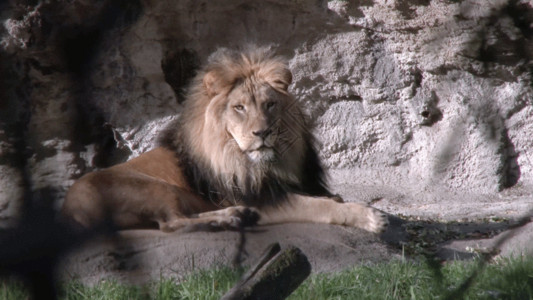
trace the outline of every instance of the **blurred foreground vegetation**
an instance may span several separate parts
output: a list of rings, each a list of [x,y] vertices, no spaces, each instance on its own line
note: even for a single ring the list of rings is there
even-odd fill
[[[344,272],[311,275],[288,299],[500,299],[533,299],[533,257],[495,259],[487,264],[482,264],[480,259],[472,261],[458,261],[438,263],[430,261],[422,262],[407,260],[395,260],[385,263],[357,266]],[[188,275],[180,280],[169,278],[163,278],[156,282],[140,286],[133,286],[110,281],[105,281],[93,286],[88,286],[75,282],[63,283],[59,288],[60,299],[218,299],[234,285],[244,271],[224,267],[220,267]],[[0,299],[28,299],[29,295],[23,284],[13,279],[4,279],[0,286]],[[475,272],[477,276],[472,277]]]

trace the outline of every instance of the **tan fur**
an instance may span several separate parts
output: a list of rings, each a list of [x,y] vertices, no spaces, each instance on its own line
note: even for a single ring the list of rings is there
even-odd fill
[[[293,77],[284,62],[262,49],[255,49],[241,54],[221,50],[212,56],[209,64],[196,77],[192,83],[178,128],[170,128],[168,132],[171,145],[157,148],[125,163],[103,170],[87,174],[78,180],[68,192],[63,208],[63,212],[82,225],[90,227],[110,219],[121,228],[144,228],[156,226],[165,231],[172,231],[187,225],[207,224],[225,227],[237,226],[246,216],[258,215],[260,224],[268,224],[288,222],[310,222],[336,224],[359,227],[374,232],[381,232],[387,224],[386,218],[378,211],[361,204],[341,202],[338,197],[320,196],[308,196],[290,191],[278,205],[260,205],[256,207],[245,207],[238,195],[233,197],[232,191],[244,191],[248,189],[251,195],[259,194],[272,178],[298,189],[303,183],[305,162],[304,156],[310,144],[309,135],[298,104],[287,91]],[[227,195],[217,203],[210,201],[196,191],[187,180],[179,153],[186,153],[191,161],[208,175],[209,180],[216,183]]]
[[[277,101],[276,114],[270,118],[275,119],[278,124],[293,124],[291,130],[301,134],[304,129],[301,125],[303,121],[297,123],[290,119],[291,115],[282,113],[283,109],[290,106],[297,110],[296,104],[286,90],[292,79],[290,71],[279,59],[272,58],[265,60],[266,52],[256,51],[244,57],[240,63],[236,63],[225,57],[217,58],[219,63],[211,65],[197,77],[186,105],[183,124],[188,127],[183,131],[189,147],[189,152],[196,156],[197,160],[205,163],[205,167],[212,169],[214,176],[219,176],[221,181],[228,183],[232,182],[232,177],[236,176],[238,184],[241,188],[247,175],[252,175],[253,185],[258,189],[261,185],[261,179],[266,168],[273,167],[267,163],[249,165],[247,156],[243,152],[260,140],[252,132],[266,129],[269,125],[270,119],[252,105],[248,106],[251,110],[246,112],[249,118],[244,121],[234,119],[233,104],[245,104],[251,99],[243,99],[255,92],[257,107],[271,101]],[[295,140],[291,147],[291,151],[281,157],[283,169],[274,169],[279,175],[295,182],[299,179],[298,168],[303,150],[302,138]],[[235,82],[245,77],[242,83],[235,87]],[[276,98],[268,97],[267,92],[275,94]]]

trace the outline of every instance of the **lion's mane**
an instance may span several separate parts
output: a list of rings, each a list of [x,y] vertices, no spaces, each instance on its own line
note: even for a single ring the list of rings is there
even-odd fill
[[[182,113],[178,120],[170,124],[161,134],[159,140],[160,145],[175,151],[180,165],[191,188],[195,192],[221,206],[244,204],[252,206],[275,205],[283,201],[288,192],[312,195],[331,195],[326,185],[324,172],[315,150],[313,137],[308,129],[298,104],[286,90],[290,82],[290,72],[284,62],[270,51],[264,48],[252,48],[244,51],[236,51],[221,49],[211,55],[206,66],[197,73],[189,88]],[[279,158],[273,163],[252,163],[240,149],[236,143],[223,127],[219,112],[225,109],[227,102],[225,98],[234,86],[250,76],[254,76],[268,80],[284,87],[283,91],[289,100],[285,105],[284,113],[279,117],[284,127],[280,139],[286,139],[284,149],[276,149]],[[204,78],[208,73],[216,74],[217,80],[214,84],[221,96],[215,101],[206,88]]]

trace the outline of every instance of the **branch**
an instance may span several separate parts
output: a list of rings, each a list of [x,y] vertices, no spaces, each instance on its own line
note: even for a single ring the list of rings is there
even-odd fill
[[[298,248],[291,246],[281,252],[280,244],[276,243],[269,246],[257,264],[247,272],[237,284],[220,299],[222,300],[245,299],[284,299],[290,295],[309,275],[311,271],[311,266],[305,255]]]

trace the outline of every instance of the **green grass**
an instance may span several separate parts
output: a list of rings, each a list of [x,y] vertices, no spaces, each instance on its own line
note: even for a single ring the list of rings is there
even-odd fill
[[[290,299],[448,299],[446,298],[457,299],[453,294],[478,266],[478,262],[453,262],[436,269],[425,263],[395,261],[390,263],[373,266],[360,266],[348,271],[330,275],[320,275],[311,277],[291,295]],[[463,295],[465,299],[533,299],[533,258],[519,259],[504,260],[486,266]]]
[[[61,292],[61,299],[77,300],[88,299],[188,299],[192,300],[201,299],[217,299],[232,287],[242,273],[242,271],[234,270],[227,268],[216,268],[211,270],[201,271],[190,275],[178,283],[173,279],[168,279],[162,278],[158,282],[142,286],[136,287],[124,285],[116,282],[107,282],[101,283],[93,287],[88,287],[78,283],[69,283],[64,286]]]
[[[20,282],[11,280],[7,280],[0,282],[0,299],[5,300],[15,300],[26,299],[27,297],[27,293],[24,288],[22,284]]]
[[[353,267],[355,268],[337,273],[311,275],[288,299],[462,299],[495,299],[533,299],[533,257],[527,258],[503,259],[491,263],[480,269],[477,261],[447,263],[441,266],[433,267],[426,263],[398,260],[387,263]],[[69,283],[62,285],[60,293],[62,299],[217,299],[233,286],[243,272],[225,268],[218,268],[207,271],[203,271],[190,275],[178,283],[172,279],[162,279],[157,282],[143,286],[134,287],[112,282],[103,282],[93,287],[88,287],[78,283]],[[0,299],[24,299],[29,296],[21,284],[11,280],[6,280],[0,284]],[[476,269],[480,271],[472,284],[461,294],[454,294],[465,281]]]

